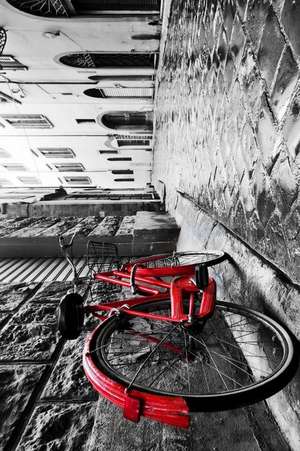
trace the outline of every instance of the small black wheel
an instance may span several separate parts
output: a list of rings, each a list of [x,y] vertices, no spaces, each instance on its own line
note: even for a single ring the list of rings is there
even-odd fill
[[[63,338],[72,340],[77,338],[80,334],[82,330],[84,321],[84,317],[83,298],[77,293],[69,293],[62,298],[59,305],[58,312],[58,329],[61,334]]]

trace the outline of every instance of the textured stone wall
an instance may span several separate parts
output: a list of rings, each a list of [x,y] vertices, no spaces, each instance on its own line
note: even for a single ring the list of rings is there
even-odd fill
[[[217,283],[217,299],[244,305],[262,312],[275,319],[286,326],[294,335],[300,341],[300,289],[291,284],[282,274],[263,262],[250,248],[237,239],[219,223],[213,220],[192,201],[179,195],[176,210],[176,219],[181,226],[181,230],[178,245],[179,250],[191,249],[195,250],[208,249],[222,249],[230,255],[230,259],[210,269],[210,273],[215,279]],[[266,400],[276,420],[287,439],[292,450],[298,451],[300,446],[300,366],[295,376],[280,392]],[[266,448],[274,450],[280,449],[279,443],[276,447]]]
[[[300,209],[299,185],[300,181],[300,98],[299,68],[300,58],[300,2],[296,0],[173,0],[171,10],[167,42],[163,59],[156,105],[155,181],[162,180],[167,186],[167,207],[171,210],[177,206],[176,190],[179,189],[188,194],[212,217],[218,220],[248,243],[253,248],[280,268],[296,282],[300,283],[300,235],[299,231]]]

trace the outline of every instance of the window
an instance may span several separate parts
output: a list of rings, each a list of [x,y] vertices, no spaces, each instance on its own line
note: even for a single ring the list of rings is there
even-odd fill
[[[115,53],[85,52],[79,52],[77,53],[70,53],[60,57],[59,61],[63,64],[69,66],[79,68],[120,68],[124,67],[126,68],[147,67],[154,68],[156,61],[155,53],[137,53],[139,52],[131,53]]]
[[[23,176],[25,177],[18,177],[19,180],[23,183],[29,185],[39,185],[41,184],[41,180],[35,177],[27,176]]]
[[[99,153],[102,154],[118,154],[118,150],[99,150]]]
[[[96,123],[96,120],[94,119],[76,119],[76,121],[78,124],[87,123]]]
[[[70,184],[73,185],[86,185],[91,184],[91,181],[89,177],[73,176],[69,177],[64,177],[65,181]]]
[[[129,146],[127,147],[136,146],[149,146],[150,144],[150,140],[148,139],[127,139],[121,140],[123,139],[117,139],[118,146],[120,147]]]
[[[132,181],[133,183],[134,179],[135,178],[116,178],[118,179],[114,179],[114,181],[119,182],[130,182]]]
[[[53,124],[43,115],[37,114],[19,114],[15,115],[9,114],[5,114],[7,115],[2,115],[2,118],[6,120],[12,127],[17,128],[52,128]]]
[[[44,157],[49,158],[62,158],[67,159],[74,158],[75,154],[73,150],[69,148],[38,148],[39,152],[41,152]]]
[[[133,81],[149,81],[153,80],[153,76],[151,75],[131,75],[126,75],[97,75],[93,75],[88,77],[88,79],[95,81],[109,82],[113,79],[113,82],[121,82],[119,83],[125,82],[130,80]]]
[[[150,111],[146,112],[134,111],[115,111],[117,112],[106,113],[98,118],[100,124],[106,127],[111,129],[128,130],[133,130],[136,132],[140,131],[147,132],[153,130],[153,113]]]
[[[54,165],[56,169],[60,172],[84,172],[85,168],[84,167],[81,163],[55,163]]]
[[[28,67],[20,63],[17,59],[12,56],[8,55],[0,55],[0,70],[5,70],[3,71],[10,70],[28,70]]]
[[[132,161],[132,158],[128,157],[111,157],[106,159],[109,161]]]
[[[10,158],[11,156],[9,152],[2,148],[0,148],[0,158]]]
[[[9,171],[16,171],[20,172],[21,171],[25,171],[27,170],[25,166],[19,163],[6,163],[8,164],[3,164],[3,167],[7,169]]]
[[[110,87],[106,88],[101,88],[103,89],[95,88],[91,88],[84,91],[84,94],[90,97],[97,98],[152,98],[153,92],[153,88],[143,87],[126,87],[122,88],[116,87]]]
[[[114,175],[120,174],[118,175],[125,174],[123,175],[127,174],[130,175],[128,174],[133,174],[133,170],[112,170],[112,174],[116,174]]]

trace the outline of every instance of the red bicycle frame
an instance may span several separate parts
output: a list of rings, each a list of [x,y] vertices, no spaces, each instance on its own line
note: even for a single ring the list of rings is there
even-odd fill
[[[207,286],[204,288],[201,299],[199,299],[199,290],[193,278],[195,271],[195,265],[157,268],[147,268],[142,266],[143,260],[139,260],[139,266],[129,264],[125,265],[119,270],[95,274],[95,280],[101,281],[126,287],[133,287],[132,275],[134,271],[134,288],[145,295],[120,301],[111,302],[107,304],[90,305],[84,309],[105,322],[109,318],[102,313],[118,314],[122,310],[126,310],[126,315],[176,323],[192,324],[193,319],[205,319],[212,315],[215,306],[216,294],[216,284],[213,278],[209,278]],[[90,351],[91,345],[102,323],[101,323],[90,336],[86,344],[83,361],[83,365],[85,373],[95,390],[99,392],[106,398],[123,409],[124,417],[138,423],[141,415],[171,425],[185,428],[189,427],[189,409],[184,399],[178,396],[162,396],[132,389],[128,390],[126,386],[113,380],[99,370],[94,363]],[[134,308],[150,301],[160,301],[170,298],[171,311],[170,316],[149,313]],[[180,353],[184,351],[168,342],[163,344],[175,353]],[[183,303],[188,297],[189,303],[188,313],[184,312]],[[152,341],[156,339],[145,334],[140,334],[147,340]],[[171,281],[163,280],[162,277],[174,277]]]
[[[134,298],[126,301],[126,313],[130,315],[137,316],[165,321],[177,322],[190,321],[194,318],[204,318],[209,316],[213,313],[215,304],[216,286],[215,281],[210,278],[207,287],[204,289],[200,305],[196,310],[196,299],[199,289],[196,285],[193,276],[195,272],[195,265],[155,268],[147,268],[142,266],[145,261],[149,262],[151,259],[139,259],[138,264],[130,264],[124,265],[122,269],[108,272],[98,273],[94,276],[95,280],[102,281],[107,283],[119,285],[130,288],[133,285],[132,274],[134,270],[134,285],[136,290],[145,294],[147,296],[140,298]],[[144,302],[148,302],[150,298],[154,300],[157,295],[161,299],[161,294],[165,294],[165,299],[170,297],[171,307],[171,315],[167,317],[165,316],[151,314],[130,309],[130,306],[136,305],[140,305]],[[87,307],[88,311],[94,313],[102,311],[109,311],[123,306],[125,301],[117,302],[118,303],[103,304]],[[189,297],[189,313],[185,314],[183,308],[183,300],[188,295]],[[161,279],[163,277],[172,277],[174,278],[169,282]],[[153,261],[158,259],[157,255]]]

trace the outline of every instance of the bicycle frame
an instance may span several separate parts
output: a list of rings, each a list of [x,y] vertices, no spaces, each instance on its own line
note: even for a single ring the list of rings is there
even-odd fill
[[[204,324],[206,319],[214,312],[216,296],[216,284],[213,278],[208,278],[206,268],[206,276],[203,290],[200,290],[194,265],[171,266],[152,268],[143,266],[144,262],[154,261],[163,257],[163,255],[145,259],[140,259],[132,263],[128,263],[116,270],[94,274],[94,280],[130,288],[133,294],[139,293],[143,295],[120,301],[114,301],[107,304],[100,303],[83,307],[83,312],[94,314],[101,322],[88,338],[83,355],[83,366],[85,374],[96,391],[123,409],[124,417],[137,423],[142,415],[163,423],[184,428],[189,427],[190,418],[188,406],[183,397],[163,396],[132,389],[131,383],[126,385],[118,383],[99,370],[94,364],[90,350],[99,330],[106,321],[113,320],[112,316],[119,316],[124,309],[129,316],[168,322],[174,324],[184,323],[185,327],[193,326],[195,320],[200,320]],[[170,300],[170,315],[162,315],[144,311],[141,307],[146,303],[165,300]],[[74,279],[74,293],[76,293],[78,277],[70,252],[75,235],[75,233],[67,244],[61,236],[59,242],[65,257],[72,267]],[[161,345],[179,355],[183,354],[183,349],[171,343],[167,340],[162,344],[160,340],[146,333],[140,332],[139,335],[144,339],[154,344],[154,347]],[[188,309],[183,307],[188,299]],[[202,291],[202,297],[198,295]]]
[[[142,415],[162,423],[185,428],[189,427],[190,413],[221,410],[238,407],[262,400],[274,394],[290,380],[296,368],[292,341],[287,332],[275,321],[260,313],[239,305],[224,301],[216,303],[216,284],[214,279],[208,276],[208,267],[221,262],[227,257],[220,251],[188,252],[157,256],[136,260],[116,269],[94,274],[94,280],[130,288],[133,294],[140,295],[117,301],[84,306],[84,298],[75,292],[78,279],[70,251],[74,235],[68,243],[60,238],[62,251],[73,269],[74,281],[74,292],[64,296],[59,305],[58,326],[63,338],[76,340],[83,329],[84,313],[92,314],[101,321],[87,339],[83,355],[83,370],[94,389],[123,410],[124,417],[137,423]],[[113,268],[119,265],[120,260],[115,260],[106,267]],[[263,351],[262,340],[265,336],[267,353]],[[253,351],[247,356],[249,345]],[[273,363],[269,366],[269,354]],[[260,359],[258,364],[254,361],[256,357]],[[198,257],[204,254],[204,260]]]
[[[209,278],[208,283],[203,292],[201,301],[197,311],[195,305],[199,289],[192,278],[195,271],[194,266],[172,268],[145,268],[141,267],[135,268],[135,279],[138,283],[134,286],[138,291],[145,292],[144,296],[104,304],[91,305],[86,307],[86,312],[91,313],[103,321],[108,320],[111,314],[119,315],[121,311],[126,309],[126,315],[176,323],[192,324],[195,318],[204,320],[213,314],[216,297],[216,284],[213,278]],[[132,421],[137,422],[144,416],[163,423],[183,428],[188,428],[190,423],[189,409],[183,397],[167,397],[131,389],[111,379],[97,369],[93,361],[89,350],[101,324],[100,324],[91,335],[86,343],[83,360],[83,365],[86,376],[96,391],[100,393],[107,399],[123,409],[123,416]],[[127,287],[132,287],[132,265],[128,264],[120,270],[103,273],[98,273],[94,275],[95,280]],[[137,306],[142,306],[145,302],[167,300],[171,302],[171,316],[166,316],[143,312],[136,309]],[[183,274],[170,282],[160,279],[166,277],[179,272]],[[183,350],[167,342],[163,346],[171,347],[173,352],[181,354]],[[189,306],[188,313],[184,313],[183,304],[185,296],[189,296]],[[146,340],[155,341],[153,337],[140,333]],[[101,313],[110,313],[103,317]]]
[[[126,308],[127,315],[138,316],[144,318],[148,318],[177,323],[182,322],[192,323],[193,319],[202,319],[207,318],[213,313],[215,304],[216,292],[216,282],[210,277],[207,286],[204,290],[200,304],[196,309],[197,297],[199,290],[193,279],[193,275],[195,271],[194,265],[190,265],[185,267],[149,268],[137,267],[135,273],[135,280],[139,283],[134,286],[140,292],[146,293],[144,297],[132,298],[125,301],[112,302],[108,305],[102,304],[87,306],[86,311],[93,314],[100,319],[99,312],[110,312],[117,309]],[[94,275],[95,280],[126,287],[132,287],[132,270],[135,265],[127,264],[122,269],[103,273],[98,273]],[[171,316],[165,316],[138,311],[129,307],[142,305],[145,302],[154,301],[157,299],[167,299],[170,298],[171,306]],[[189,296],[189,308],[188,313],[184,313],[183,303],[185,296]],[[177,276],[179,272],[183,274],[169,282],[162,280],[161,277],[168,277],[172,274]]]

